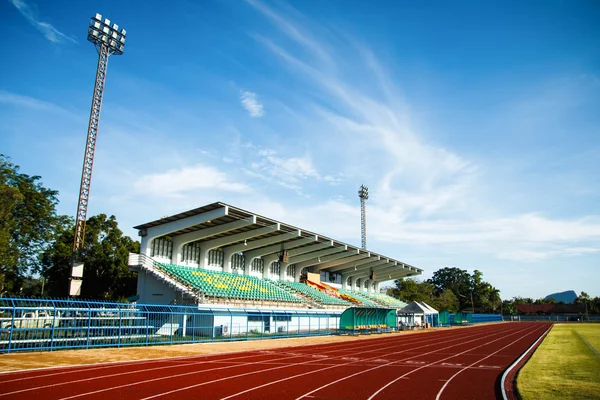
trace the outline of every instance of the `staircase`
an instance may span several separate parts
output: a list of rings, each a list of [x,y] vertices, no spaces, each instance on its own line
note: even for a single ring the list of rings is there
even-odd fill
[[[182,294],[182,296],[179,304],[199,304],[204,303],[205,299],[204,293],[201,291],[187,286],[178,281],[177,279],[154,265],[154,260],[143,254],[129,253],[128,266],[133,269],[139,269],[151,274],[160,281],[162,281]]]

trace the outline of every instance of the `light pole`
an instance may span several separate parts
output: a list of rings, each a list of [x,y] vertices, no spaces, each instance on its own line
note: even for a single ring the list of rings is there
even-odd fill
[[[366,205],[365,203],[369,196],[368,191],[368,187],[363,184],[359,187],[358,195],[360,199],[361,205],[361,241],[362,249],[366,250]]]
[[[83,247],[92,174],[97,135],[108,61],[108,57],[113,54],[119,55],[123,54],[126,33],[125,29],[119,30],[118,24],[112,24],[108,18],[103,20],[101,14],[91,18],[88,30],[87,40],[94,44],[98,52],[98,61],[93,96],[88,128],[81,179],[73,247],[73,255],[72,270],[69,294],[73,296],[79,296],[81,292],[83,265],[78,256],[80,251]]]

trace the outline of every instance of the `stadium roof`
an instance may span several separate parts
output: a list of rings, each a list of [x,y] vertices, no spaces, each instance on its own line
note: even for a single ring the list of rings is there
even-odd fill
[[[406,263],[309,231],[240,209],[221,202],[217,202],[136,226],[142,237],[142,253],[150,255],[150,243],[153,239],[169,236],[173,242],[174,257],[180,257],[182,246],[189,243],[199,243],[208,249],[221,248],[227,255],[241,253],[252,258],[266,257],[273,262],[283,250],[288,252],[290,264],[294,264],[301,269],[308,267],[313,272],[323,270],[357,277],[366,274],[374,281],[383,281],[421,274],[422,270]],[[174,264],[180,260],[173,259]]]

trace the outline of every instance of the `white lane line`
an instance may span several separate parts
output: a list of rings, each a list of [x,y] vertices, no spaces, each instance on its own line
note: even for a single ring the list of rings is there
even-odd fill
[[[163,357],[136,360],[118,361],[68,365],[64,365],[9,371],[0,371],[0,376],[10,374],[22,374],[39,371],[49,370],[64,369],[63,373],[67,373],[80,372],[82,367],[86,367],[113,366],[117,364],[126,365],[136,363],[149,363],[158,361],[162,361],[191,359],[213,357],[223,355],[230,355],[240,353],[248,353],[247,349],[246,350],[234,351],[201,355],[187,356]],[[328,349],[338,345],[343,348],[350,343],[369,340],[372,342],[379,342],[394,339],[393,337],[381,337],[383,338],[359,340],[348,342],[338,342],[314,344],[309,344],[289,346],[289,348],[299,349],[309,347],[313,350],[319,347],[324,347]],[[200,344],[210,346],[210,345],[224,343],[226,342],[196,342],[194,343],[182,343],[173,345]],[[304,336],[300,337],[291,337],[277,340],[293,340],[304,339],[307,337]],[[118,349],[114,347],[104,347],[99,349]],[[87,350],[85,349],[74,349],[73,351]],[[36,375],[32,377],[43,377],[40,375]],[[259,352],[262,350],[255,350],[252,352]],[[10,382],[8,381],[2,381],[1,383]]]
[[[104,392],[130,386],[135,386],[141,384],[172,378],[173,376],[165,377],[161,377],[142,381],[111,387],[90,392],[82,393],[68,397],[60,398],[64,400],[76,398]],[[186,376],[200,373],[226,369],[250,365],[260,365],[262,362],[247,362],[249,363],[244,363],[233,366],[222,367],[210,369],[209,370],[193,371],[187,373],[175,375],[177,377]],[[248,373],[240,374],[203,383],[197,386],[216,382],[227,379],[243,376],[254,373],[258,373],[275,369],[288,367],[287,365],[278,367],[266,369],[262,369]],[[144,398],[148,399],[163,395],[162,393],[157,395]],[[176,390],[171,392],[176,392]]]
[[[508,400],[506,389],[506,384],[505,384],[507,377],[511,370],[515,368],[518,364],[537,344],[541,340],[546,336],[551,329],[552,329],[553,325],[551,325],[528,349],[512,364],[507,369],[504,373],[501,378],[501,392],[504,400]]]
[[[492,340],[494,341],[489,341],[479,346],[474,347],[470,349],[459,353],[441,360],[424,365],[401,376],[391,381],[387,384],[382,387],[370,396],[367,400],[371,400],[375,397],[386,388],[401,379],[417,371],[440,362],[466,353],[470,351],[487,345],[503,339],[509,336],[514,335],[529,329],[526,328],[504,336],[498,339]]]
[[[70,385],[74,383],[84,382],[101,379],[118,376],[120,376],[157,370],[172,368],[178,368],[186,366],[209,363],[218,363],[219,359],[214,361],[199,361],[186,364],[181,364],[174,366],[171,365],[159,367],[140,370],[125,372],[118,373],[87,378],[71,381],[62,382],[58,383],[24,389],[19,390],[7,393],[0,393],[0,397],[9,395],[31,391],[35,390],[42,389],[64,385]],[[248,355],[250,356],[237,357],[241,359],[251,357],[256,357],[256,355]]]
[[[214,361],[212,360],[205,361],[198,360],[203,357],[193,356],[188,357],[186,356],[184,360],[179,358],[176,360],[163,359],[147,360],[141,360],[138,362],[133,361],[131,362],[118,362],[118,365],[107,365],[72,371],[64,371],[46,374],[29,376],[8,380],[0,380],[2,384],[18,381],[40,378],[44,378],[59,375],[78,373],[85,373],[89,371],[95,371],[108,368],[114,368],[135,366],[152,363],[173,362],[188,362],[192,359],[198,359],[197,362],[222,362],[219,360]],[[179,366],[170,366],[174,368]],[[224,358],[226,360],[232,358]],[[139,371],[145,371],[144,369]]]
[[[167,376],[144,381],[140,381],[119,386],[115,387],[111,387],[92,392],[86,393],[82,393],[75,396],[71,396],[70,398],[80,397],[94,393],[104,392],[112,390],[130,386],[134,386],[145,383],[152,382],[159,380],[175,378],[182,376],[214,370],[215,369],[210,370],[194,371],[189,373]],[[336,352],[342,350],[354,349],[353,342],[348,343],[348,345],[341,349],[336,349],[330,350],[323,353],[329,353]],[[371,352],[382,351],[386,349],[397,347],[397,343],[395,343],[394,346],[379,347],[373,350],[365,351],[366,352]],[[412,345],[413,341],[409,342],[402,342],[401,345]],[[373,347],[378,346],[378,344],[366,345],[365,348],[369,348]],[[415,342],[423,341],[415,337]],[[285,358],[283,360],[287,359],[296,358],[298,357],[291,357]],[[294,366],[299,364],[291,364],[288,366]],[[74,382],[66,382],[63,384],[69,384]],[[464,335],[467,337],[474,336],[472,335]],[[310,354],[307,354],[306,357],[310,356]],[[318,360],[313,360],[314,363]],[[231,368],[236,366],[226,367]],[[437,338],[432,340],[438,340]]]
[[[445,384],[441,388],[436,396],[436,400],[439,400],[442,394],[445,389],[454,378],[463,372],[477,364],[491,357],[497,353],[511,346],[517,342],[524,339],[526,337],[535,332],[535,331],[517,339],[509,344],[481,359],[473,363],[457,372],[449,378]]]
[[[588,347],[597,358],[600,358],[600,353],[588,340],[575,329],[575,332],[579,337]]]
[[[176,389],[168,392],[164,392],[153,396],[145,398],[141,400],[147,400],[158,397],[182,391],[191,389],[208,384],[238,377],[262,372],[271,370],[285,368],[283,367],[278,367],[265,370],[262,370],[230,377],[227,377],[208,382],[201,383]],[[301,374],[269,383],[272,384],[289,379],[299,376],[305,375],[312,373],[337,367],[344,365],[350,364],[352,363],[346,363],[327,367]],[[245,391],[237,393],[231,396],[223,398],[222,400],[242,394],[269,385],[260,385],[262,386],[257,386]],[[313,360],[310,361],[284,366],[287,367],[295,367],[301,365],[312,364],[320,360]],[[360,354],[381,351],[395,346],[388,346],[388,347],[354,353],[355,354]],[[396,354],[395,352],[390,354]],[[377,356],[372,358],[377,358]]]
[[[202,355],[184,356],[164,357],[144,359],[135,360],[117,361],[82,364],[63,365],[47,367],[26,369],[11,371],[4,371],[0,372],[0,376],[10,374],[19,374],[34,373],[39,371],[63,369],[62,373],[71,373],[92,370],[91,368],[85,369],[80,369],[83,367],[99,367],[103,366],[112,367],[119,364],[121,365],[140,364],[165,361],[170,361],[205,358],[223,355],[230,355],[238,353],[245,353],[248,351],[236,351],[232,352],[228,352],[208,354]],[[107,347],[105,348],[98,348],[98,350],[117,349],[113,347]],[[71,351],[82,351],[87,349],[75,349]],[[41,377],[46,375],[35,375],[32,377]],[[206,343],[199,342],[198,344],[210,344],[210,342]],[[0,381],[3,383],[9,381]]]
[[[225,400],[268,386],[307,375],[322,371],[349,365],[355,365],[357,362],[349,362],[318,369],[303,373],[294,375],[248,389],[223,398],[220,400]],[[394,363],[389,363],[373,368],[351,375],[350,376],[356,375],[364,372],[382,367]],[[306,397],[328,385],[324,386],[311,392],[304,394],[301,398]],[[405,353],[405,349],[397,352],[389,353],[389,355],[396,354]],[[446,343],[458,340],[464,340],[464,336],[460,338],[456,338],[448,341]],[[413,350],[424,347],[428,347],[430,345],[425,345],[411,348]],[[377,357],[364,359],[363,361],[368,361],[373,359],[377,359]],[[408,358],[408,359],[420,356],[421,354]],[[405,359],[396,361],[398,362],[407,360],[406,357]],[[462,342],[454,346],[466,343]],[[358,355],[362,353],[354,353]],[[437,350],[444,350],[445,348]],[[439,340],[435,343],[438,344]],[[453,346],[450,346],[446,348],[453,347]],[[473,335],[466,337],[472,337]]]
[[[241,359],[250,357],[261,356],[254,351],[252,352],[237,352],[225,353],[203,356],[190,356],[176,357],[180,360],[184,358],[198,360],[192,363],[176,365],[172,365],[155,368],[144,369],[122,373],[105,375],[89,378],[65,382],[49,385],[39,386],[3,394],[0,392],[0,397],[10,394],[17,393],[50,387],[69,384],[110,377],[150,371],[158,369],[171,368],[176,368],[203,363],[215,363],[223,360],[207,361],[203,358],[222,355],[233,354],[246,354],[241,357],[225,358],[224,360],[231,360]],[[1,381],[4,383],[20,380],[30,379],[50,376],[55,375],[61,375],[65,373],[85,372],[101,368],[105,366],[96,368],[89,368],[82,371],[77,370],[43,375],[35,375],[32,377],[25,377],[7,381]],[[170,361],[166,358],[160,359],[128,363],[122,361],[120,365],[113,363],[105,367],[125,366],[151,363],[158,360],[163,361]],[[323,353],[328,353],[351,348],[353,342],[344,342],[332,350],[330,346],[328,351]],[[364,347],[369,348],[378,346],[377,343],[370,343]],[[296,346],[299,347],[309,347],[307,346]],[[272,352],[276,354],[278,352]]]

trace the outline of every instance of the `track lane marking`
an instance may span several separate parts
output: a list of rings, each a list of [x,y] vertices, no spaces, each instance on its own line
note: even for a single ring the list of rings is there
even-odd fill
[[[75,398],[91,394],[99,393],[130,386],[134,386],[145,383],[154,382],[159,380],[175,378],[192,374],[236,367],[236,366],[228,366],[230,367],[216,368],[208,370],[194,371],[182,374],[164,377],[161,377],[148,380],[130,383],[123,385],[106,388],[94,391],[63,398],[66,399]],[[346,346],[340,349],[335,349],[327,351],[326,353],[330,353],[338,351],[353,349],[351,346],[354,342],[345,342]],[[397,347],[397,343],[393,346],[379,347],[373,350],[365,351],[362,353],[369,352],[382,351],[389,348]],[[285,367],[300,365],[299,363],[294,363],[284,366]],[[280,352],[273,352],[274,354],[270,352],[263,355],[275,355]],[[253,364],[257,362],[253,363],[239,364],[238,366],[243,366]],[[248,374],[243,374],[225,378],[228,379]],[[214,383],[223,380],[222,378],[218,380],[212,381],[209,383]],[[378,346],[378,344],[374,344],[365,347],[373,347]],[[410,345],[412,342],[407,343],[405,342],[401,345]],[[392,342],[391,338],[386,338],[386,341]],[[312,360],[305,363],[315,362],[318,360]],[[311,354],[305,354],[304,357],[309,357]],[[62,384],[69,384],[74,382],[66,382]],[[295,358],[299,356],[286,358],[288,359]],[[434,338],[430,340],[432,341],[438,340]],[[474,335],[464,335],[468,337]],[[278,369],[284,367],[278,367]]]
[[[517,360],[508,367],[501,377],[501,391],[503,400],[508,400],[506,388],[505,384],[507,377],[511,370],[515,368],[519,363],[537,344],[541,340],[547,335],[549,331],[553,328],[554,324],[551,324],[547,331],[536,340]]]
[[[199,360],[188,364],[171,365],[154,368],[143,369],[139,370],[116,374],[103,375],[90,378],[34,387],[8,393],[0,394],[2,396],[36,390],[44,388],[94,380],[138,373],[162,369],[175,368],[209,362],[213,364],[224,360],[206,361],[206,358],[210,358],[224,355],[245,354],[241,359],[251,357],[255,357],[261,355],[246,352],[233,352],[213,354],[198,356],[185,356],[169,358],[161,358],[146,360],[137,360],[125,362],[121,362],[93,364],[87,364],[92,368],[87,368],[83,370],[77,370],[77,366],[62,366],[31,370],[12,371],[8,372],[13,374],[30,373],[36,371],[41,371],[59,369],[67,369],[62,374],[67,374],[79,372],[86,372],[103,368],[127,366],[133,365],[157,363],[165,361],[174,360],[184,361]],[[315,348],[325,348],[331,352],[344,351],[350,349],[354,349],[357,343],[363,342],[368,348],[377,347],[370,352],[379,351],[383,351],[388,348],[393,347],[398,347],[397,343],[393,346],[379,347],[379,346],[396,342],[399,336],[389,336],[382,338],[352,341],[348,342],[342,342],[334,344],[335,349],[331,349],[332,343],[327,343],[316,345],[311,345],[291,346],[294,348],[303,350],[310,347],[312,352]],[[484,327],[479,326],[466,330],[458,331],[465,334],[459,336],[471,337],[475,334],[478,334]],[[413,335],[409,335],[406,341],[402,342],[402,346],[409,346],[416,342],[423,342],[420,336]],[[451,332],[435,332],[440,334],[432,335],[432,341],[439,337],[446,338]],[[22,379],[37,378],[48,375],[56,375],[54,374],[44,374],[31,377],[19,378]],[[275,350],[274,354],[280,353]],[[101,367],[94,367],[97,365],[101,365]],[[171,378],[171,376],[165,378]]]
[[[501,351],[515,344],[515,343],[528,337],[529,335],[537,332],[537,330],[519,338],[507,345],[496,351],[481,359],[458,371],[447,380],[447,381],[438,392],[436,396],[435,400],[439,400],[442,394],[442,393],[454,378],[474,365],[479,363]]]
[[[211,361],[199,360],[187,364],[171,365],[161,367],[144,369],[115,374],[103,375],[91,378],[87,378],[73,381],[68,381],[50,385],[38,386],[8,393],[0,393],[0,397],[13,394],[40,389],[57,386],[93,380],[144,372],[162,369],[175,368],[203,363],[215,363],[221,360]],[[252,352],[233,352],[229,354],[247,354],[241,357],[227,358],[224,359],[237,359],[260,356],[263,354],[254,354],[253,350]],[[62,375],[62,373],[52,373],[54,374],[37,375],[30,377],[19,378],[14,380],[4,381],[0,381],[0,383],[5,383],[14,381],[44,377],[52,375]],[[350,348],[353,342],[341,342],[339,348],[331,349],[324,353],[329,353]],[[125,362],[120,365],[118,364],[107,366],[108,367],[115,367],[131,365],[136,365],[136,362],[130,363]],[[265,352],[265,355],[275,355],[280,353],[275,351]],[[69,371],[69,373],[81,372],[85,372],[96,369],[94,367],[83,371]],[[378,343],[374,343],[364,347],[369,348],[378,346]],[[198,359],[197,355],[196,357],[189,357],[192,359]],[[391,338],[387,337],[386,339],[391,342]],[[169,359],[160,359],[160,361],[167,360]],[[308,347],[306,346],[296,346],[299,347]],[[368,339],[372,341],[379,340]],[[310,355],[308,352],[306,356]],[[147,362],[141,362],[145,364]],[[180,375],[175,375],[176,377]],[[204,358],[205,356],[200,357]]]
[[[331,366],[299,374],[284,378],[265,384],[257,386],[251,388],[234,394],[226,397],[221,398],[221,400],[225,400],[268,386],[288,380],[318,372],[331,369],[349,365],[356,364],[353,362],[349,362]],[[455,339],[449,340],[445,343],[452,342],[458,340],[463,340],[464,338]],[[466,343],[464,342],[459,343],[459,344],[440,349],[437,350],[441,350]],[[423,346],[413,347],[412,346],[411,350],[418,349],[418,348],[427,347],[428,345]],[[310,395],[317,390],[306,394],[298,399]],[[404,351],[400,351],[389,354],[397,354],[404,353]],[[385,364],[374,368],[368,370],[376,369],[389,364]],[[395,362],[403,361],[407,360],[406,358]],[[466,337],[472,337],[477,335],[471,335]],[[423,354],[420,354],[413,357],[417,357]],[[479,340],[480,339],[474,339],[470,341]],[[407,359],[413,358],[412,356]],[[366,359],[365,361],[370,359]],[[352,376],[357,374],[353,374]]]
[[[15,394],[46,388],[72,384],[75,383],[86,382],[94,380],[112,377],[132,374],[151,371],[172,368],[176,368],[193,365],[202,364],[212,364],[220,362],[218,361],[199,361],[191,363],[186,364],[182,364],[175,366],[166,366],[154,368],[133,371],[100,376],[96,377],[82,379],[74,381],[69,381],[53,384],[28,388],[7,393],[0,393],[0,397]],[[239,357],[240,359],[252,357],[256,357],[256,355],[248,355],[250,356]],[[231,368],[236,366],[222,367],[225,368]],[[200,371],[196,371],[197,374]]]
[[[228,377],[223,378],[207,382],[203,382],[198,384],[192,385],[162,393],[142,399],[143,400],[147,400],[174,393],[195,388],[200,386],[225,380],[253,374],[258,373],[265,371],[284,368],[282,366],[277,368],[273,368],[266,370],[256,371],[239,375]],[[377,351],[381,351],[386,349],[390,347],[398,347],[396,346],[389,346],[384,348],[367,351],[359,352],[353,354],[359,354]],[[316,361],[314,360],[301,363],[298,363],[285,366],[285,367],[289,367],[301,365],[311,364]],[[335,365],[331,367],[311,371],[311,373],[317,372],[323,370],[330,369],[336,367],[352,363],[346,363],[339,365]],[[257,389],[262,386],[251,388],[251,390]],[[453,339],[452,341],[457,340],[462,340],[462,338],[457,339]],[[247,392],[247,391],[241,392],[235,395]],[[411,347],[412,350],[416,347]],[[432,339],[433,341],[437,339]],[[426,345],[421,347],[428,346]],[[227,399],[228,397],[223,398]],[[276,383],[276,381],[272,383]]]
[[[440,362],[466,353],[474,349],[482,347],[489,344],[503,339],[507,337],[524,331],[529,330],[529,327],[526,328],[494,340],[486,342],[486,343],[481,345],[445,358],[420,367],[405,374],[391,381],[372,394],[367,400],[371,400],[376,397],[379,393],[397,381],[404,378],[409,375],[417,371]]]
[[[401,361],[405,361],[406,359],[400,360],[387,364],[382,365],[358,372],[338,379],[304,394],[296,399],[297,400],[304,398],[308,395],[311,395],[325,388],[355,376],[374,370],[387,366],[398,363]],[[486,338],[488,336],[478,337],[478,338],[443,348],[437,350],[444,350],[461,345]],[[426,367],[428,365],[424,365],[396,379],[397,380],[405,378],[409,374],[416,371]],[[435,349],[434,351],[423,353],[412,358],[417,357],[434,353],[436,353]],[[490,336],[504,335],[506,332],[499,332]],[[508,336],[515,334],[522,331],[517,329]],[[483,346],[489,343],[488,342],[480,346],[474,347],[477,348]],[[503,336],[503,337],[496,340],[500,340],[507,336]],[[510,333],[513,330],[509,330]],[[379,391],[374,394],[376,395]],[[439,361],[446,360],[444,359]],[[452,357],[448,357],[447,359]],[[382,388],[380,391],[384,389]],[[224,398],[223,400],[228,398]]]
[[[32,369],[0,372],[0,379],[2,375],[15,374],[21,374],[32,373],[32,376],[19,379],[26,379],[43,377],[55,375],[58,373],[42,375],[36,375],[36,372],[59,369],[65,369],[57,374],[75,373],[95,370],[99,368],[105,368],[152,363],[166,361],[187,361],[196,359],[199,361],[204,358],[238,354],[241,353],[246,354],[250,352],[261,352],[273,354],[282,354],[278,350],[283,348],[272,349],[228,352],[202,355],[188,356],[165,357],[161,358],[135,360],[88,364],[81,364],[66,366],[56,366]],[[396,338],[388,336],[374,339],[360,339],[355,341],[345,342],[339,342],[316,344],[299,345],[288,347],[295,349],[302,349],[310,346],[312,352],[316,348],[324,347],[329,351],[342,350],[348,347],[353,343],[363,341],[368,341],[373,344],[366,347],[372,347],[383,341],[391,341]],[[0,380],[0,383],[11,382],[15,380],[5,381]],[[209,342],[201,344],[211,344],[214,342]],[[91,368],[79,369],[81,367],[89,367]],[[337,348],[332,349],[333,345]]]

